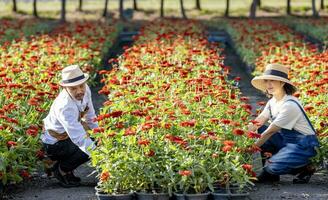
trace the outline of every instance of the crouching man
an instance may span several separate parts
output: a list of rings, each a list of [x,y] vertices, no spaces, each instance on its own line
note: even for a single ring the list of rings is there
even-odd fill
[[[62,79],[59,84],[62,86],[62,90],[54,101],[46,118],[43,120],[44,124],[44,131],[41,137],[46,154],[51,160],[56,161],[56,163],[53,168],[54,176],[58,179],[61,186],[66,187],[72,187],[79,186],[81,179],[75,176],[73,172],[77,167],[89,160],[89,150],[95,148],[95,145],[93,141],[87,133],[87,129],[92,129],[98,127],[97,123],[92,120],[96,117],[91,97],[91,93],[90,89],[86,83],[89,77],[89,74],[84,74],[77,64],[67,67],[62,70]]]

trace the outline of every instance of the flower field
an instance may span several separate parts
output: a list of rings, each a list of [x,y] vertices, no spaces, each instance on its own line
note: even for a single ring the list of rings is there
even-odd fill
[[[265,65],[269,63],[276,62],[281,63],[290,67],[290,76],[292,81],[297,84],[299,90],[295,95],[300,98],[304,105],[305,110],[314,126],[317,131],[321,144],[318,155],[316,159],[317,162],[322,161],[323,158],[327,158],[328,152],[328,126],[327,122],[328,110],[327,104],[328,100],[327,92],[328,88],[328,51],[318,52],[316,48],[309,44],[305,44],[302,40],[302,37],[293,34],[290,28],[271,20],[263,20],[254,22],[246,21],[230,21],[228,30],[232,37],[236,45],[237,50],[244,59],[247,64],[255,67],[253,74],[261,74]],[[273,32],[270,30],[278,30]]]
[[[72,64],[80,64],[84,70],[94,76],[96,75],[96,70],[99,69],[102,56],[112,44],[118,32],[116,26],[98,22],[74,22],[76,23],[64,24],[54,28],[50,34],[42,34],[34,36],[30,36],[28,40],[24,38],[20,40],[1,47],[0,52],[0,150],[0,179],[4,184],[9,183],[16,183],[21,181],[25,178],[29,178],[31,173],[38,167],[38,160],[42,158],[45,154],[39,149],[41,148],[39,136],[42,128],[42,121],[50,107],[52,101],[56,96],[59,90],[58,82],[60,73],[57,73],[65,66]]]
[[[325,44],[327,48],[328,42],[328,33],[327,35],[328,29],[328,18],[312,19],[294,19],[294,18],[284,21],[287,22],[285,23],[293,27],[297,31],[307,34],[319,40],[324,44]]]
[[[6,19],[0,19],[0,25],[1,23],[0,30],[0,44],[3,44],[4,42],[8,42],[7,43],[3,45],[10,45],[10,41],[14,39],[22,39],[22,38],[30,36],[37,33],[45,33],[50,31],[51,27],[50,25],[46,23],[39,20],[33,19],[18,20]]]
[[[97,119],[101,127],[93,130],[93,136],[97,138],[100,145],[92,154],[92,162],[100,173],[100,187],[107,193],[120,193],[129,191],[185,192],[200,193],[219,185],[224,187],[232,183],[238,183],[243,188],[254,174],[251,165],[252,161],[249,152],[258,151],[251,146],[258,135],[254,133],[247,133],[244,128],[249,119],[251,106],[247,103],[248,98],[240,96],[239,90],[234,86],[236,82],[227,80],[228,69],[223,65],[223,58],[217,44],[210,46],[201,30],[205,29],[198,23],[191,21],[171,21],[155,21],[144,26],[132,47],[126,49],[124,53],[118,60],[118,66],[110,71],[101,71],[105,85],[101,92],[108,94],[109,100],[105,102],[100,114]]]

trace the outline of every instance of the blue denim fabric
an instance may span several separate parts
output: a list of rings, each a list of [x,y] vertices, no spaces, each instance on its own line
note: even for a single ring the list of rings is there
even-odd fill
[[[276,133],[264,143],[261,147],[263,152],[270,152],[274,155],[269,159],[268,159],[263,169],[272,174],[278,175],[289,174],[295,169],[302,167],[306,165],[310,162],[310,158],[316,155],[315,147],[319,145],[316,135],[305,135],[294,130],[281,129],[280,131]],[[267,128],[267,126],[263,126],[258,129],[258,133],[263,133]]]

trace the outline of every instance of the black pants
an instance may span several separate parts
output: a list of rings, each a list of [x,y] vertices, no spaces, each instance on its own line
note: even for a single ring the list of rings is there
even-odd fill
[[[88,161],[89,160],[89,156],[85,153],[76,145],[70,140],[72,139],[67,139],[65,140],[59,141],[52,145],[43,143],[44,149],[47,155],[51,160],[58,161],[59,163],[60,169],[65,172],[69,172],[72,171],[82,164]]]

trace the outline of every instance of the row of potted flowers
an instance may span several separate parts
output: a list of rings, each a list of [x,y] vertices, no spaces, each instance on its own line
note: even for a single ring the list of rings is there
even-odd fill
[[[100,71],[105,76],[102,80],[105,85],[100,92],[108,95],[109,100],[105,102],[97,119],[101,128],[94,129],[91,134],[98,140],[98,147],[91,153],[92,163],[100,173],[98,188],[103,193],[113,195],[123,193],[139,192],[148,193],[166,193],[165,198],[174,193],[182,195],[206,193],[210,191],[219,191],[220,187],[227,187],[237,183],[239,188],[245,188],[255,174],[252,169],[250,152],[258,151],[252,145],[257,134],[245,131],[245,125],[249,120],[251,106],[247,103],[248,98],[240,96],[240,92],[234,85],[238,79],[234,81],[227,80],[228,69],[224,66],[221,51],[216,45],[209,45],[202,31],[203,27],[198,23],[191,21],[156,20],[145,25],[140,31],[140,35],[136,37],[135,44],[126,50],[118,60],[118,65],[109,71]]]
[[[39,138],[42,127],[42,120],[59,90],[58,79],[59,81],[59,71],[64,67],[71,64],[80,64],[87,71],[94,75],[96,74],[96,70],[100,63],[102,52],[110,46],[115,38],[118,30],[115,26],[96,22],[76,22],[58,26],[49,34],[42,34],[35,36],[30,36],[29,40],[23,39],[18,42],[12,42],[10,46],[4,47],[0,49],[0,145],[0,180],[3,184],[20,182],[25,178],[29,178],[31,173],[40,165],[39,159],[43,158],[44,154],[40,149],[41,148]]]
[[[255,67],[253,74],[261,74],[265,65],[272,62],[278,62],[290,67],[290,79],[298,85],[299,90],[295,95],[300,98],[303,103],[308,114],[318,133],[321,145],[320,149],[318,149],[319,153],[315,159],[316,162],[320,162],[324,159],[328,157],[328,138],[327,134],[328,130],[327,118],[328,114],[327,98],[328,66],[327,62],[328,56],[328,52],[319,53],[313,45],[306,44],[302,41],[302,37],[294,36],[292,31],[284,25],[279,24],[271,20],[259,20],[261,21],[239,22],[232,20],[229,32],[234,34],[233,39],[240,54],[244,56],[246,61]]]

